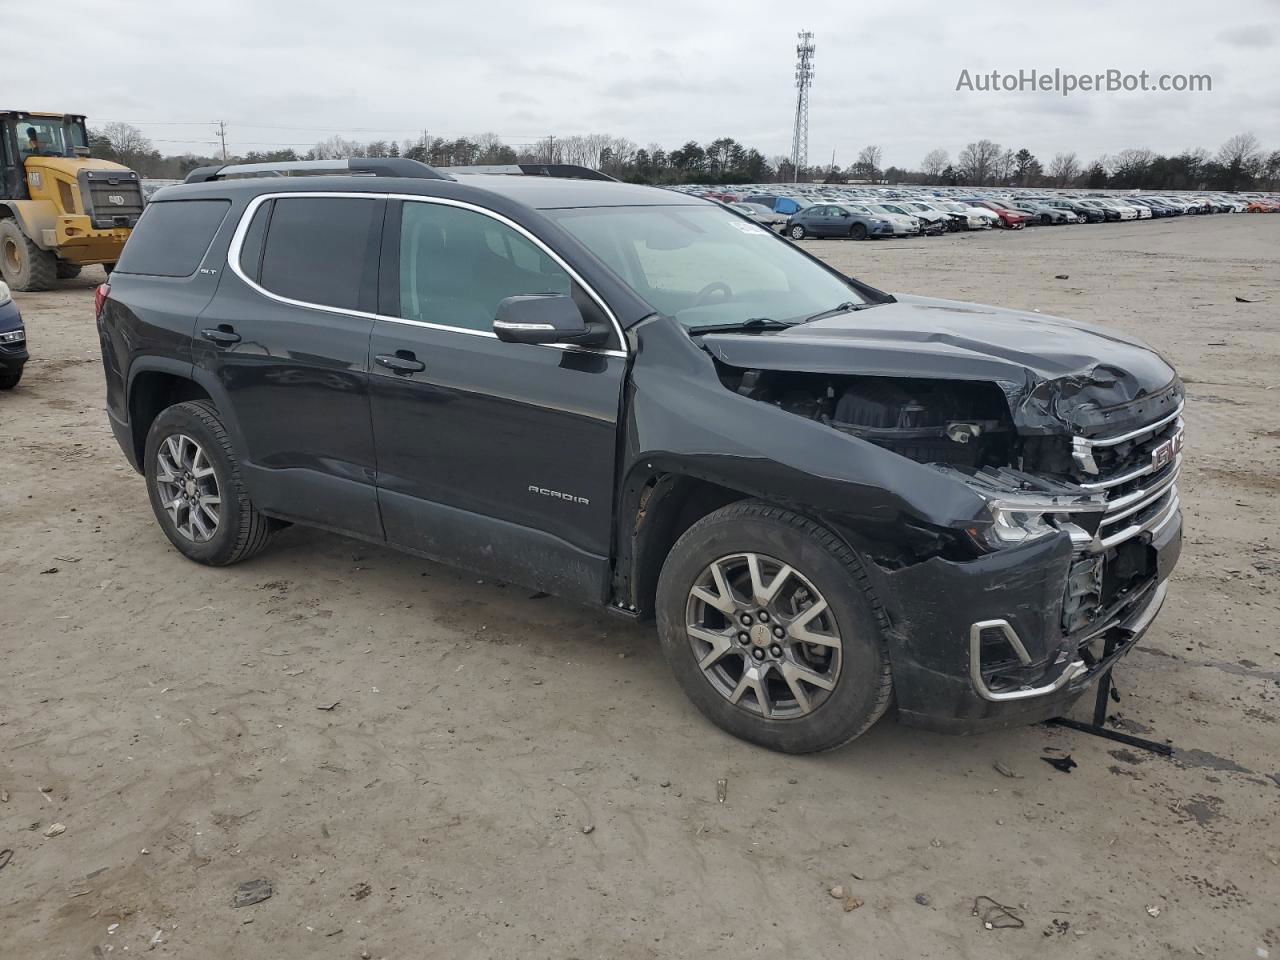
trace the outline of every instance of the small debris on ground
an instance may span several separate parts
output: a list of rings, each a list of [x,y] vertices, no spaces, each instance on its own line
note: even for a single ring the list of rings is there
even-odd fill
[[[851,912],[864,905],[864,901],[860,898],[853,896],[849,896],[844,899],[843,908],[844,912]]]
[[[1041,759],[1061,772],[1068,773],[1078,765],[1069,754],[1063,757],[1052,757],[1042,756]]]
[[[1239,303],[1251,303],[1264,302],[1257,299],[1252,299],[1236,296],[1235,301]]]
[[[1048,938],[1056,935],[1064,935],[1069,931],[1071,926],[1069,921],[1058,919],[1054,919],[1042,932],[1044,937]]]
[[[1000,929],[1019,929],[1025,926],[1024,921],[1015,913],[1013,908],[999,903],[991,897],[984,895],[980,895],[975,898],[970,914],[980,919],[985,929],[989,930]]]
[[[548,592],[538,591],[528,596],[528,599],[533,600],[539,600],[548,598],[550,595]]]
[[[829,892],[831,897],[835,899],[842,899],[847,895],[844,887],[840,885],[831,887]]]
[[[67,829],[65,825],[61,823],[54,823],[44,830],[43,834],[46,838],[50,838],[58,836],[64,833]]]
[[[340,704],[340,700],[330,703],[317,705],[317,709],[324,711],[332,711]]]
[[[1070,279],[1068,274],[1059,274],[1055,275],[1055,279],[1064,280]]]
[[[1162,911],[1161,907],[1155,904],[1146,906],[1146,911],[1149,916],[1156,918],[1160,916]]]
[[[659,783],[662,788],[668,788],[672,785],[670,780],[664,780]]]
[[[931,905],[931,899],[926,893],[919,893],[915,895],[914,899],[916,903],[922,906],[927,906]]]
[[[163,943],[162,934],[162,930],[157,929],[150,940],[148,945],[148,949],[154,950],[155,947]]]
[[[40,573],[42,575],[52,574],[56,574],[60,571],[58,567],[54,566],[41,570]]]
[[[588,835],[594,832],[595,828],[594,824],[587,824],[582,827],[582,832],[584,835]]]
[[[719,779],[717,782],[717,801],[721,803],[725,802],[727,795],[727,779]]]
[[[252,905],[266,900],[272,897],[274,892],[271,883],[265,879],[256,879],[240,884],[236,890],[233,897],[232,906],[236,908]]]
[[[360,882],[352,889],[351,896],[354,900],[359,901],[364,899],[370,896],[372,891],[371,885],[367,882]]]
[[[993,764],[993,768],[1004,777],[1016,779],[1022,778],[1013,769],[1001,761],[996,759]]]

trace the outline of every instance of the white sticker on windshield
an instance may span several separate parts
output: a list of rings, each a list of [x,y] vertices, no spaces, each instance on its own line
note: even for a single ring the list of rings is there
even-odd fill
[[[735,220],[730,222],[734,228],[746,234],[752,234],[767,235],[767,231],[756,225],[742,221]]]

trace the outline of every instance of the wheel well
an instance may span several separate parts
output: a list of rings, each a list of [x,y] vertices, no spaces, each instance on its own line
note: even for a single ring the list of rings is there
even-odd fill
[[[750,497],[746,493],[705,480],[674,474],[662,474],[631,483],[624,492],[618,561],[615,570],[615,602],[642,617],[652,617],[659,574],[666,557],[680,536],[701,518],[726,505]]]
[[[161,412],[172,405],[191,400],[212,398],[201,386],[190,379],[173,374],[149,371],[138,374],[131,384],[129,395],[129,420],[136,461],[143,470],[146,440],[150,427]]]

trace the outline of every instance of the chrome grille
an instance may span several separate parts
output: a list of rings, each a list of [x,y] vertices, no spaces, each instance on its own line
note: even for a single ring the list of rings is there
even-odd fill
[[[1111,437],[1073,439],[1072,452],[1076,466],[1090,478],[1079,485],[1089,492],[1105,494],[1107,505],[1094,544],[1095,550],[1112,548],[1140,534],[1157,532],[1177,514],[1178,502],[1177,482],[1181,469],[1184,424],[1181,415],[1183,407],[1180,403],[1174,412],[1139,429]]]

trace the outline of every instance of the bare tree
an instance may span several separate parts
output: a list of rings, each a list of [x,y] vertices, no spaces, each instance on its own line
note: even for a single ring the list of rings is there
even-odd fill
[[[316,143],[308,153],[308,159],[324,160],[333,159],[341,159],[364,156],[365,152],[364,146],[358,142],[345,139],[337,134],[327,139]]]
[[[941,178],[943,171],[951,164],[948,152],[942,149],[933,149],[926,154],[921,163],[921,168],[924,174],[932,180],[936,181]]]
[[[861,150],[853,166],[853,170],[856,176],[865,179],[872,180],[877,178],[881,170],[881,165],[883,157],[883,151],[879,146],[869,145]]]
[[[1074,151],[1069,153],[1059,153],[1054,156],[1049,165],[1049,175],[1053,180],[1055,186],[1061,187],[1070,185],[1079,174],[1081,170],[1077,155]]]
[[[1151,150],[1142,148],[1136,149],[1130,148],[1121,151],[1110,159],[1108,168],[1113,181],[1122,186],[1140,187],[1155,157]]]
[[[1002,149],[1000,145],[986,139],[968,144],[960,153],[958,164],[960,174],[969,184],[980,185],[988,184],[995,172],[995,166],[1001,155]]]
[[[1247,182],[1260,173],[1263,159],[1261,145],[1253,133],[1242,133],[1229,138],[1220,148],[1217,155],[1217,161],[1222,167],[1227,190],[1236,190],[1242,181]]]
[[[1011,149],[1006,149],[996,160],[994,166],[994,176],[1001,181],[1007,181],[1011,179],[1016,167],[1016,157],[1014,153]]]
[[[136,167],[140,161],[154,152],[153,144],[140,129],[130,124],[116,121],[105,124],[96,134],[102,138],[117,161],[127,166]]]

